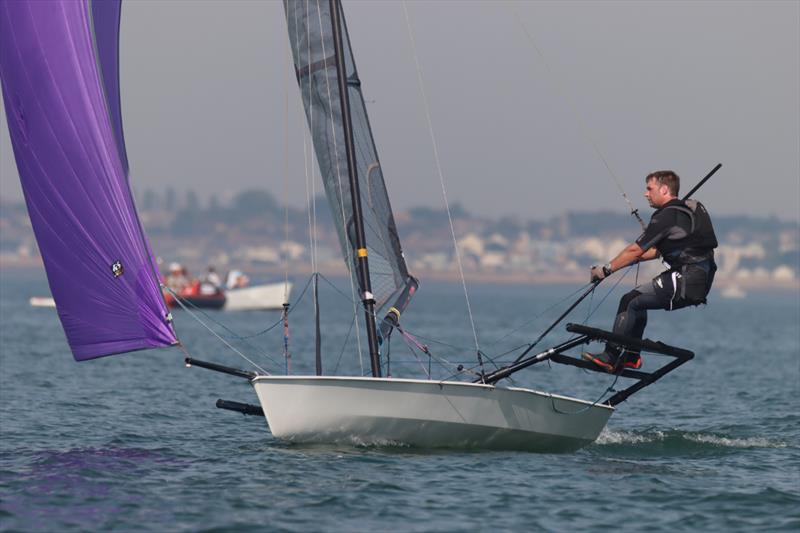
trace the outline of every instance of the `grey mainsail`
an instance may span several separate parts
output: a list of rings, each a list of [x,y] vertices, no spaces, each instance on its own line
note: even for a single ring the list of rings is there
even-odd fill
[[[359,282],[354,264],[355,242],[346,150],[332,27],[331,4],[328,0],[284,0],[295,70],[325,189],[347,266],[357,286]],[[370,283],[378,311],[392,308],[401,314],[417,287],[417,281],[409,275],[402,251],[366,109],[347,31],[341,12],[344,58],[355,149],[357,172],[370,269]],[[397,320],[393,312],[389,320]]]

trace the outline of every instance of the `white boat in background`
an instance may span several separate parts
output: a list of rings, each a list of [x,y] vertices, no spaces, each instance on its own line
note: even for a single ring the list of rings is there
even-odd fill
[[[742,299],[747,296],[746,292],[738,285],[731,285],[724,288],[720,291],[720,297],[728,299]]]
[[[51,297],[31,297],[29,300],[30,305],[33,307],[56,308],[55,300]]]
[[[281,309],[286,301],[287,303],[292,287],[292,282],[279,282],[277,283],[265,284],[242,288],[230,289],[226,291],[226,301],[223,309],[231,311],[258,310],[274,310]]]
[[[288,299],[292,288],[292,283],[277,282],[279,283],[265,284],[228,290],[225,292],[226,298],[223,309],[231,311],[265,310],[280,310]],[[52,297],[37,297],[29,298],[29,303],[32,307],[55,308],[56,304]],[[193,305],[197,305],[196,301]]]

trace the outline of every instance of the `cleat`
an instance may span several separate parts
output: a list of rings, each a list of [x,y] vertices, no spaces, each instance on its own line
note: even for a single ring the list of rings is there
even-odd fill
[[[587,352],[582,352],[582,357],[583,359],[591,362],[600,367],[607,372],[614,373],[617,367],[619,360],[618,356],[604,351],[598,354],[594,354]]]
[[[642,358],[639,353],[631,352],[626,352],[622,358],[623,368],[637,369],[641,368],[642,364]]]

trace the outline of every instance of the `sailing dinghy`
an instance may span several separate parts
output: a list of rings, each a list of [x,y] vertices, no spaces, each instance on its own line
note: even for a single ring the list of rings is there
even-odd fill
[[[262,407],[220,400],[217,407],[265,416],[274,436],[293,442],[382,444],[393,443],[424,447],[509,449],[570,452],[595,441],[619,402],[692,357],[693,353],[650,341],[626,340],[626,345],[676,358],[662,374],[624,371],[622,375],[639,381],[602,404],[523,388],[497,386],[497,382],[528,366],[548,360],[596,371],[592,365],[563,352],[594,340],[605,340],[613,334],[572,324],[576,338],[544,352],[528,356],[533,344],[508,366],[487,374],[483,370],[474,382],[383,378],[379,343],[393,332],[417,288],[417,281],[408,272],[396,230],[340,2],[324,0],[306,2],[286,0],[284,4],[296,75],[324,185],[337,228],[343,255],[361,299],[369,342],[372,377],[323,376],[318,360],[316,376],[264,376],[188,359],[188,363],[244,377],[253,384]]]
[[[370,356],[371,376],[322,376],[321,352],[317,350],[317,376],[268,375],[186,358],[186,363],[247,379],[254,387],[261,406],[218,400],[218,407],[265,417],[274,437],[293,442],[400,444],[425,447],[461,447],[565,452],[579,448],[596,440],[618,403],[692,358],[691,352],[648,340],[628,339],[581,325],[568,325],[573,339],[533,355],[536,340],[512,362],[493,371],[456,372],[466,381],[384,377],[381,344],[395,331],[419,284],[406,267],[372,134],[341,6],[338,0],[285,1],[284,5],[295,68],[316,155],[345,260],[362,304]],[[119,100],[118,44],[120,1],[65,0],[50,2],[0,2],[0,77],[15,157],[28,209],[58,313],[76,361],[179,343],[161,289],[155,262],[135,208],[129,182]],[[619,374],[636,382],[606,400],[593,402],[498,383],[516,372],[545,360],[597,371],[592,365],[566,353],[588,342],[605,340],[675,359],[654,372],[624,370]],[[547,330],[546,334],[594,289],[594,284]]]

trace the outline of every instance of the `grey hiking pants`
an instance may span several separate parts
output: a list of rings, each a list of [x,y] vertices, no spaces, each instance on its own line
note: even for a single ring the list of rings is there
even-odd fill
[[[705,298],[713,280],[713,272],[710,264],[697,264],[684,269],[682,273],[672,270],[665,271],[648,283],[640,285],[621,298],[613,328],[614,333],[635,338],[642,339],[647,322],[647,311],[652,309],[675,310],[705,302]],[[606,352],[619,355],[620,347],[609,342],[606,346]]]

